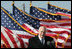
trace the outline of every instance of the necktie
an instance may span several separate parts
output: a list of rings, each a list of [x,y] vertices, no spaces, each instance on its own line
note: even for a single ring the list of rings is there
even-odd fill
[[[43,37],[42,39],[42,45],[43,43]]]

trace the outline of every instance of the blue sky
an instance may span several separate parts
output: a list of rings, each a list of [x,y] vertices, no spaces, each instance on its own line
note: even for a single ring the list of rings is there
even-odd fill
[[[71,1],[50,1],[49,0],[50,4],[58,6],[64,8],[71,10]],[[23,4],[25,4],[25,10],[28,14],[29,13],[30,7],[30,1],[15,1],[15,7],[16,5],[19,9],[23,10]],[[32,1],[32,5],[35,6],[47,9],[47,5],[48,1]],[[3,7],[12,13],[12,5],[11,7],[12,1],[1,1],[1,6]]]

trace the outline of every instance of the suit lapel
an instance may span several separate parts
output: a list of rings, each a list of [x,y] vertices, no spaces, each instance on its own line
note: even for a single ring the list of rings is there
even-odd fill
[[[42,46],[43,45],[40,40],[38,36],[36,36],[36,40],[39,46]]]

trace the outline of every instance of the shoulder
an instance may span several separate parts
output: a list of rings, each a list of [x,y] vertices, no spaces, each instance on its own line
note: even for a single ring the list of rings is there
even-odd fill
[[[49,40],[53,40],[53,38],[49,36],[45,36],[45,38]]]
[[[29,39],[30,40],[34,40],[38,37],[36,36]]]

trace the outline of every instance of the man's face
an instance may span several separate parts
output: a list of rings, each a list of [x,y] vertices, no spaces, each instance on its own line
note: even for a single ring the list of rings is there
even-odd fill
[[[40,27],[39,31],[39,35],[42,39],[45,35],[46,29],[44,27]]]

